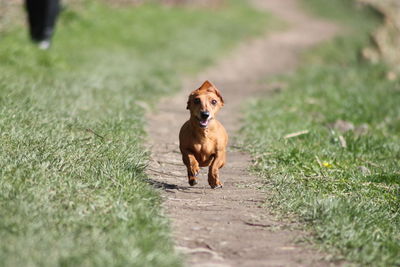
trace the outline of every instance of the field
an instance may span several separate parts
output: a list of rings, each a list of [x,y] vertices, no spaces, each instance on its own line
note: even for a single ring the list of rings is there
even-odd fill
[[[268,26],[269,16],[252,9],[241,1],[231,1],[227,8],[214,10],[148,5],[137,7],[110,7],[89,0],[78,9],[66,7],[59,22],[51,51],[41,51],[29,43],[25,29],[17,26],[3,34],[0,49],[0,266],[179,266],[181,262],[171,243],[168,222],[160,208],[160,198],[146,182],[145,170],[149,155],[143,148],[145,137],[143,116],[160,96],[172,93],[179,89],[182,76],[193,74],[214,62],[217,55],[221,55],[239,41],[262,32]]]
[[[247,149],[252,152],[256,160],[255,171],[264,177],[266,188],[274,193],[267,197],[285,214],[291,214],[307,224],[314,235],[312,240],[338,259],[342,259],[362,265],[381,266],[394,266],[400,264],[400,105],[400,84],[398,80],[391,81],[386,78],[387,69],[384,65],[367,63],[360,55],[362,48],[369,45],[369,33],[380,23],[380,18],[374,11],[354,5],[352,1],[337,0],[333,1],[313,1],[303,1],[308,10],[335,21],[350,29],[334,40],[314,49],[303,56],[302,67],[292,74],[265,81],[265,85],[278,84],[279,88],[261,99],[255,100],[248,104],[243,134]]]

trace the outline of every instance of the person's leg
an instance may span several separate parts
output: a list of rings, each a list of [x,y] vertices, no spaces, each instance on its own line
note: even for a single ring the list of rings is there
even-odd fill
[[[47,49],[50,47],[50,43],[54,30],[56,22],[60,9],[60,0],[25,0],[25,3],[28,14],[28,19],[31,39],[35,42],[37,42],[40,49]]]
[[[33,41],[39,41],[41,40],[43,36],[42,31],[43,26],[43,22],[45,6],[45,2],[42,0],[25,0],[25,4],[28,15],[29,30],[30,36]]]

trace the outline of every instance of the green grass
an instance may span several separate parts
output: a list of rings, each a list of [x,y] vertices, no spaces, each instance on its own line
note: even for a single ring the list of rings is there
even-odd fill
[[[160,198],[146,182],[145,169],[149,158],[142,145],[144,138],[144,106],[150,105],[162,95],[176,91],[180,85],[181,75],[193,73],[212,63],[216,57],[242,39],[263,32],[269,17],[250,8],[239,1],[234,1],[225,9],[211,11],[198,9],[168,8],[155,5],[146,5],[138,7],[111,8],[89,0],[79,8],[67,8],[60,19],[51,51],[42,52],[28,42],[25,29],[16,28],[3,34],[0,46],[0,266],[180,266],[180,260],[174,251],[169,235],[168,221],[160,212]]]
[[[360,57],[360,49],[368,44],[368,33],[379,23],[379,17],[368,9],[353,9],[353,2],[344,0],[322,1],[306,1],[309,9],[316,11],[323,16],[335,19],[351,29],[346,34],[309,52],[304,58],[303,65],[297,72],[276,79],[287,86],[283,91],[251,102],[248,107],[246,122],[243,132],[249,149],[257,159],[256,171],[265,178],[266,187],[272,193],[269,197],[274,205],[285,213],[293,213],[310,226],[315,234],[314,240],[330,253],[361,265],[382,266],[400,266],[400,125],[400,82],[385,79],[386,66],[369,64]],[[354,125],[355,129],[343,133],[336,128],[328,127],[339,120],[343,120]],[[308,134],[286,139],[284,135],[308,129]],[[340,138],[345,138],[347,146],[343,147]]]

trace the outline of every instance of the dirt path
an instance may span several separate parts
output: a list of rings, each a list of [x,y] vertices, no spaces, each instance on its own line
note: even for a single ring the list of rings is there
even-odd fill
[[[330,264],[322,260],[323,255],[296,243],[295,240],[305,233],[289,229],[290,223],[278,221],[268,213],[268,205],[265,201],[266,193],[258,189],[261,179],[249,173],[250,159],[248,154],[229,149],[228,164],[222,170],[221,176],[224,183],[224,189],[213,190],[209,188],[206,175],[207,170],[203,169],[197,186],[189,187],[187,183],[186,172],[181,160],[178,145],[178,134],[180,126],[187,120],[189,115],[185,108],[188,93],[199,86],[204,80],[209,79],[222,91],[226,104],[219,114],[219,118],[226,127],[232,141],[236,130],[240,127],[241,105],[245,99],[260,93],[261,88],[259,80],[268,76],[286,72],[296,67],[299,52],[319,42],[332,38],[336,31],[336,26],[309,16],[302,11],[296,0],[253,0],[254,4],[273,13],[291,26],[284,32],[271,33],[259,39],[250,41],[237,48],[231,55],[197,77],[184,83],[185,90],[174,97],[163,100],[158,107],[158,112],[149,116],[150,123],[148,128],[151,138],[153,161],[149,169],[149,174],[155,185],[163,189],[164,203],[168,216],[172,218],[174,236],[177,248],[187,255],[186,259],[188,266],[324,266]]]

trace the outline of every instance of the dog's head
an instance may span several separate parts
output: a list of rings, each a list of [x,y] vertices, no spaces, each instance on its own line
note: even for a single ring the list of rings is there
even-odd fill
[[[186,108],[190,110],[191,118],[197,120],[201,128],[206,128],[211,120],[214,119],[216,114],[219,110],[224,104],[224,101],[219,90],[209,81],[205,81],[201,86],[201,87],[193,91],[189,96]]]

